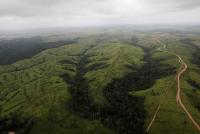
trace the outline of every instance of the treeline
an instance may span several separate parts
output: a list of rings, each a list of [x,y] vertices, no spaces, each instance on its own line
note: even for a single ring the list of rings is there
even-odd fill
[[[26,59],[24,58],[29,58],[44,50],[51,48],[55,48],[60,46],[69,44],[76,43],[76,41],[74,40],[61,41],[51,42],[44,42],[44,40],[40,37],[34,37],[32,38],[19,38],[11,40],[4,40],[0,41],[0,65],[4,65],[11,64],[19,60]]]
[[[194,63],[199,66],[197,67],[200,67],[200,52],[199,54],[200,50],[200,48],[198,52],[196,51],[193,55],[193,61],[192,59],[193,63]]]
[[[154,85],[154,84],[156,80],[161,78],[162,77],[174,74],[176,73],[176,68],[166,64],[161,64],[160,60],[153,59],[149,57],[148,56],[145,60],[145,64],[140,68],[137,69],[137,68],[131,73],[126,76],[126,79],[121,80],[125,82],[122,82],[129,87],[126,88],[138,90],[143,90],[149,88]],[[129,66],[127,67],[131,68],[131,66]],[[133,66],[132,68],[134,68]]]
[[[188,82],[188,83],[196,89],[200,90],[200,84],[195,81],[194,81],[190,79],[186,81]]]
[[[75,114],[81,117],[90,119],[94,119],[96,117],[93,117],[97,112],[96,108],[92,103],[91,97],[89,95],[89,85],[87,81],[84,77],[85,73],[86,73],[86,69],[85,67],[88,62],[87,55],[86,56],[87,51],[96,46],[91,46],[91,47],[82,52],[82,54],[76,56],[79,56],[79,60],[78,63],[75,63],[67,60],[63,61],[60,62],[63,64],[72,64],[76,66],[76,73],[75,77],[72,78],[69,74],[66,73],[62,75],[61,76],[66,83],[70,84],[70,88],[69,91],[71,95],[71,99],[68,104],[69,111],[70,110]]]
[[[186,94],[191,100],[194,105],[197,109],[199,112],[200,110],[200,104],[199,100],[198,95],[197,96],[193,94],[196,94],[196,92],[200,90],[200,83],[198,83],[198,82],[191,79],[188,79],[187,82],[194,88],[192,89],[193,93],[192,94],[188,93]]]

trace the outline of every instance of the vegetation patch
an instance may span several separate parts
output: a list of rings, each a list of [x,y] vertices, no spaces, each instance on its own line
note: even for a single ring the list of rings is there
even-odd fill
[[[15,132],[21,134],[27,134],[30,130],[32,127],[34,123],[34,119],[30,117],[31,118],[20,118],[15,114],[10,115],[9,117],[3,118],[0,119],[0,132],[2,133]]]
[[[104,125],[115,130],[120,134],[133,134],[131,133],[137,134],[141,134],[145,133],[144,126],[145,113],[143,102],[144,104],[144,98],[142,98],[134,96],[129,95],[128,92],[129,88],[127,88],[126,83],[124,83],[123,79],[115,79],[110,83],[106,86],[104,88],[103,93],[106,99],[106,103],[103,107],[101,111],[101,115],[100,119]]]
[[[195,88],[199,90],[200,90],[200,84],[195,81],[194,81],[190,79],[186,81],[188,82],[188,83]]]
[[[200,111],[200,105],[199,101],[198,97],[199,99],[199,95],[198,91],[200,91],[200,84],[193,80],[189,79],[186,81],[193,87],[192,91],[194,92],[187,93],[187,95],[192,101],[192,102],[196,108]]]

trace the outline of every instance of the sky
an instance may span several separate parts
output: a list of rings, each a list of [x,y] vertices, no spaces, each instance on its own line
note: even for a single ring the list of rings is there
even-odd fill
[[[101,25],[121,25],[125,24],[142,25],[158,25],[195,25],[200,24],[200,0],[0,0],[0,30],[19,29],[31,29],[38,28],[61,27],[100,26]]]

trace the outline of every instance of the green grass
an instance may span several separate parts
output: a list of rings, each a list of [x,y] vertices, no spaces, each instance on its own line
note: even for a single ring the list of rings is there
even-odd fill
[[[95,102],[98,103],[102,104],[104,100],[101,89],[106,85],[113,79],[116,78],[120,78],[122,77],[127,73],[131,71],[125,67],[128,65],[133,65],[136,67],[140,66],[142,63],[141,58],[142,60],[143,54],[143,53],[141,49],[133,46],[119,43],[109,43],[107,44],[103,44],[95,48],[88,52],[88,55],[97,54],[88,59],[92,62],[87,65],[89,66],[96,63],[100,62],[105,64],[108,66],[105,68],[101,68],[103,69],[89,71],[86,75],[86,77],[89,81],[94,79],[95,80],[90,83],[91,89],[91,93]]]

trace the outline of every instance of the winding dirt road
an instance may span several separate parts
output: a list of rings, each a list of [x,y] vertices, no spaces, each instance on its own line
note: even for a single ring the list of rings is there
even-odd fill
[[[200,125],[197,123],[192,115],[187,109],[183,103],[181,97],[181,89],[180,82],[181,76],[185,73],[188,68],[187,64],[186,64],[180,56],[174,53],[164,50],[161,50],[161,48],[158,48],[158,52],[159,51],[170,53],[173,55],[174,55],[178,58],[181,65],[181,66],[178,72],[177,73],[176,77],[177,83],[177,90],[176,99],[177,103],[183,110],[187,115],[188,117],[196,128],[200,131]],[[152,119],[149,124],[146,130],[146,132],[150,132],[149,131],[152,125],[155,120],[155,118],[156,118],[162,104],[165,100],[167,95],[167,92],[166,94],[163,99],[162,99],[155,112]],[[161,47],[162,45],[165,50],[166,47],[166,45],[158,40],[159,39],[156,39],[159,44],[161,44]]]
[[[187,109],[183,103],[181,98],[181,94],[180,79],[181,77],[188,68],[188,67],[187,65],[179,55],[175,55],[179,58],[179,62],[181,63],[180,71],[178,72],[176,77],[177,81],[177,89],[176,100],[177,102],[187,115],[192,122],[195,127],[200,131],[200,125],[196,122],[194,118],[191,114]]]

